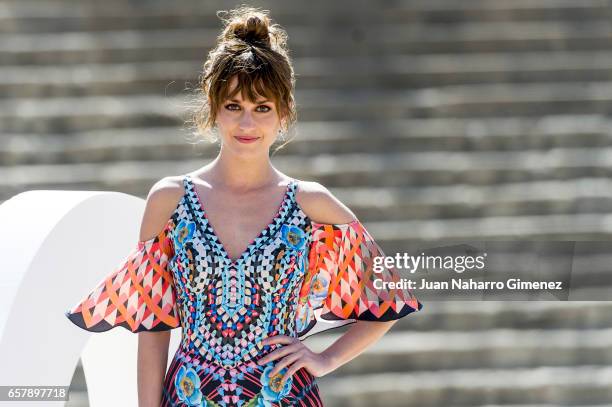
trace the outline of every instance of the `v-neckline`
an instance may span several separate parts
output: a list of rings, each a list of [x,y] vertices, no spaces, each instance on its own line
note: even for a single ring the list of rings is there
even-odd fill
[[[189,174],[184,176],[192,192],[190,195],[195,199],[194,203],[204,219],[205,223],[201,229],[202,233],[207,232],[213,238],[219,252],[227,263],[231,266],[237,266],[259,243],[264,236],[268,235],[268,237],[272,236],[274,231],[274,226],[278,225],[280,219],[284,218],[288,205],[289,198],[292,196],[294,179],[290,179],[282,199],[274,216],[264,229],[253,239],[250,242],[238,257],[234,259],[230,257],[222,241],[215,231],[213,226],[202,203],[202,201],[194,183]]]

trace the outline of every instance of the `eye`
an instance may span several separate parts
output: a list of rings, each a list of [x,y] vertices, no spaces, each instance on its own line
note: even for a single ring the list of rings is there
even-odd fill
[[[240,110],[240,106],[239,105],[234,103],[231,103],[224,106],[227,110],[233,111],[237,111]],[[259,105],[257,108],[257,109],[264,108],[264,110],[258,110],[259,112],[264,113],[268,112],[272,110],[269,106],[265,105]]]

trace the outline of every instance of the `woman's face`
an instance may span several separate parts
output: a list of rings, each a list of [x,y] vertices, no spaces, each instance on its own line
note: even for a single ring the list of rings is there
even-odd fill
[[[271,146],[276,140],[280,126],[280,119],[273,100],[268,100],[258,95],[257,104],[243,98],[239,91],[235,96],[222,102],[216,117],[216,121],[220,135],[223,149],[228,149],[239,154],[268,153]],[[230,95],[237,84],[237,80],[234,76],[230,83]]]

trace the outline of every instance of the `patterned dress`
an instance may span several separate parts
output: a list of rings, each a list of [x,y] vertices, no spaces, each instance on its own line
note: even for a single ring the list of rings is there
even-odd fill
[[[165,376],[161,406],[323,406],[315,378],[303,367],[283,384],[280,380],[286,368],[273,377],[268,374],[278,360],[259,366],[256,361],[281,345],[261,345],[262,338],[282,334],[302,339],[311,334],[360,320],[385,321],[398,319],[423,307],[410,291],[398,289],[380,290],[374,280],[397,281],[400,277],[395,269],[374,270],[373,258],[384,254],[358,220],[345,224],[322,224],[311,221],[295,200],[297,180],[290,182],[275,217],[236,260],[231,260],[209,222],[190,176],[184,177],[184,194],[162,231],[150,240],[140,241],[123,262],[86,296],[67,312],[66,316],[78,326],[92,332],[101,332],[120,326],[134,332],[182,329],[181,341]]]

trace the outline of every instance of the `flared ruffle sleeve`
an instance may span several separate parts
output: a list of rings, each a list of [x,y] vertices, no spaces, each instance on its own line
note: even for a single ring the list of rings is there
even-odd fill
[[[173,228],[173,219],[170,219],[160,233],[152,239],[138,242],[137,245],[115,270],[111,273],[88,294],[65,314],[72,322],[81,328],[93,332],[102,332],[120,326],[132,332],[169,330],[180,326],[174,292],[172,274],[168,269],[169,260],[174,256],[174,248],[170,233]]]
[[[296,328],[300,337],[360,320],[375,321],[386,321],[395,320],[422,309],[422,305],[409,289],[383,289],[383,282],[398,282],[402,277],[396,269],[383,267],[375,272],[374,259],[385,254],[358,219],[350,223],[337,225],[329,224],[312,223],[307,271],[300,291],[296,316]]]

